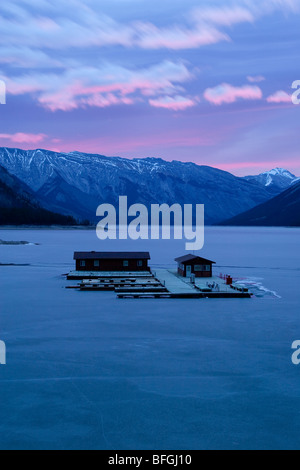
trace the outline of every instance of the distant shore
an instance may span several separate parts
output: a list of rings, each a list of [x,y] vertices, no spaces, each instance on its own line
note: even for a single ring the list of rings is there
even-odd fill
[[[1,240],[0,238],[0,246],[9,246],[26,245],[39,245],[36,243],[34,243],[26,241],[13,241]]]
[[[23,225],[13,226],[9,225],[1,226],[0,224],[0,231],[3,230],[96,230],[96,226],[57,226],[55,225],[51,226],[47,226]]]

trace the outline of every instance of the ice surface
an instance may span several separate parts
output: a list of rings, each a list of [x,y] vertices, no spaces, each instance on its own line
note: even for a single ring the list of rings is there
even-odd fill
[[[216,273],[230,274],[244,282],[256,282],[265,289],[260,298],[246,299],[155,300],[151,299],[122,301],[112,292],[81,292],[65,289],[68,282],[60,276],[73,268],[73,251],[88,250],[150,250],[152,267],[175,267],[173,259],[185,253],[183,241],[121,241],[100,242],[93,231],[71,230],[0,230],[0,240],[27,240],[41,245],[0,246],[0,263],[30,264],[30,266],[0,266],[0,340],[5,341],[7,349],[7,366],[0,366],[0,449],[143,449],[299,449],[300,369],[291,363],[291,343],[300,338],[300,272],[299,229],[227,228],[207,228],[205,248],[200,255],[217,260]]]

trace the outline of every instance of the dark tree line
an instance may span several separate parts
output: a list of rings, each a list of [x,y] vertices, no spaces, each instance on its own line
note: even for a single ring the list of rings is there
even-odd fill
[[[22,189],[17,192],[3,181],[0,180],[0,225],[44,225],[48,226],[53,225],[63,225],[65,226],[78,225],[78,222],[71,216],[67,216],[52,212],[42,208],[34,199],[32,195]]]
[[[17,207],[15,208],[0,208],[0,225],[43,225],[47,226],[54,225],[62,225],[67,226],[78,225],[78,222],[71,216],[66,216],[59,214],[54,213],[41,208]]]

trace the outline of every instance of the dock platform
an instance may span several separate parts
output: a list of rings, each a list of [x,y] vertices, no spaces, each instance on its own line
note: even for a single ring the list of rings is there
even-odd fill
[[[121,299],[147,299],[145,298],[152,299],[198,299],[207,299],[212,298],[216,299],[233,298],[246,298],[251,299],[251,293],[246,293],[236,292],[238,293],[233,292],[217,292],[203,293],[199,292],[183,293],[172,293],[168,292],[164,293],[144,293],[134,292],[120,293],[116,296]]]
[[[167,288],[170,293],[177,294],[188,294],[195,293],[195,289],[192,284],[184,281],[185,278],[182,278],[176,275],[176,272],[165,269],[157,269],[153,274],[160,283]]]
[[[67,280],[79,280],[100,279],[102,280],[119,278],[126,279],[146,277],[152,277],[152,273],[149,271],[139,271],[135,272],[119,271],[79,271],[71,271],[67,276]]]
[[[133,289],[139,290],[144,289],[145,291],[151,289],[157,290],[162,289],[161,284],[153,279],[153,281],[142,282],[139,280],[135,280],[131,282],[121,282],[117,281],[113,282],[88,282],[86,281],[78,285],[78,289],[82,291],[110,291],[108,290],[115,291],[113,290],[123,292],[127,290],[129,291]]]
[[[225,280],[219,277],[201,278],[196,278],[193,284],[189,278],[178,275],[177,271],[159,268],[154,271],[136,272],[103,272],[98,271],[90,272],[85,272],[73,271],[68,275],[68,279],[81,281],[77,287],[80,291],[115,291],[118,298],[123,299],[129,298],[140,299],[144,298],[161,299],[174,299],[235,298],[251,298],[252,294],[248,290],[232,285],[227,285]],[[76,288],[76,285],[69,288]]]
[[[140,293],[140,290],[134,290],[134,286],[126,292],[124,291],[118,292],[118,298],[124,299],[127,298],[134,298],[138,299],[145,298],[151,298],[160,299],[164,298],[175,299],[181,299],[226,298],[251,298],[252,294],[246,290],[244,291],[236,290],[224,282],[224,280],[218,277],[206,278],[196,278],[195,284],[190,283],[190,279],[179,276],[176,271],[173,271],[165,269],[156,269],[153,273],[154,277],[160,282],[162,286],[166,288],[167,292],[159,292],[155,293],[145,292]],[[211,288],[206,284],[212,285],[218,285],[218,289]]]

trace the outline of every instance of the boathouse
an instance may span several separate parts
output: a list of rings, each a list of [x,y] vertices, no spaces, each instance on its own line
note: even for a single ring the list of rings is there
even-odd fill
[[[212,277],[212,266],[215,262],[201,257],[190,254],[174,259],[178,264],[178,275],[189,278],[193,273],[197,277],[203,277],[208,278]]]
[[[91,272],[96,271],[127,272],[146,271],[150,271],[148,264],[150,257],[149,252],[97,252],[94,251],[90,252],[74,252],[74,259],[76,262],[76,271],[87,271]]]

